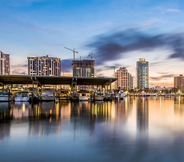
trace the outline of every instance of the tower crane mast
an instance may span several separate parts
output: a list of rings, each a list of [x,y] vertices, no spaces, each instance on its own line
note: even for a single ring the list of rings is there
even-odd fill
[[[74,49],[72,49],[65,47],[64,48],[69,50],[73,52],[73,58],[75,61],[75,54],[79,52]]]

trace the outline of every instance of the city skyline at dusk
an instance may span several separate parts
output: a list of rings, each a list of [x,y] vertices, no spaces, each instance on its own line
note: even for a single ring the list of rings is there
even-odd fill
[[[113,1],[109,0],[89,0],[85,1],[81,0],[77,1],[67,0],[19,0],[15,1],[11,0],[1,0],[0,5],[1,22],[0,29],[0,50],[5,53],[10,55],[11,73],[18,74],[23,74],[27,73],[27,57],[47,56],[61,58],[61,71],[63,74],[72,72],[72,68],[71,64],[73,57],[73,52],[63,48],[66,47],[77,51],[75,59],[95,59],[95,73],[99,76],[114,76],[114,70],[118,70],[121,67],[126,67],[136,80],[136,62],[141,58],[145,58],[149,63],[149,83],[150,87],[158,85],[161,86],[173,86],[174,82],[174,77],[184,73],[183,67],[184,61],[184,44],[183,15],[184,3],[182,0],[170,1],[166,0],[160,1],[155,1],[147,0],[139,1],[117,0]]]

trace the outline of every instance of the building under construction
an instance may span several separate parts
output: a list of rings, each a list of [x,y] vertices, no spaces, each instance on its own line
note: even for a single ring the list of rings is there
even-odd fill
[[[73,74],[74,78],[75,76],[78,77],[94,77],[94,70],[95,60],[73,60],[72,62]]]

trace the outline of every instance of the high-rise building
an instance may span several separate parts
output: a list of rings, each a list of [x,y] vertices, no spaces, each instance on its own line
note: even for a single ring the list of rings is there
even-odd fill
[[[149,64],[144,58],[140,58],[138,62],[137,60],[137,67],[136,65],[137,71],[137,88],[141,89],[148,88],[149,88]]]
[[[115,89],[120,89],[118,88],[122,89],[126,89],[127,90],[133,88],[133,78],[132,76],[125,67],[121,67],[116,71],[115,75],[117,79],[115,82]]]
[[[10,75],[10,61],[9,54],[6,54],[1,51],[0,52],[0,75]]]
[[[73,76],[82,77],[94,77],[94,70],[95,60],[72,60],[73,74]]]
[[[38,57],[28,57],[28,75],[41,76],[60,76],[61,74],[61,62],[60,58],[52,57],[48,57],[48,55],[44,56]]]
[[[183,91],[184,91],[184,76],[180,74],[179,76],[174,77],[174,88],[177,88]]]

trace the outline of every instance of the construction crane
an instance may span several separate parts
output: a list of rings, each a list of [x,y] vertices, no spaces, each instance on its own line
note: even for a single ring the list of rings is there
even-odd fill
[[[65,47],[64,48],[69,50],[73,52],[73,58],[75,61],[75,53],[79,53],[74,49],[72,49]]]
[[[92,59],[94,59],[93,53],[91,51],[91,54],[90,52],[88,56]]]

